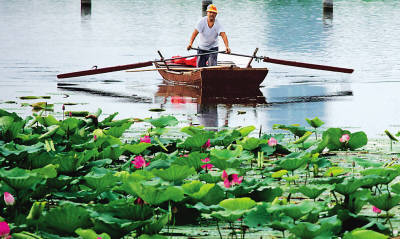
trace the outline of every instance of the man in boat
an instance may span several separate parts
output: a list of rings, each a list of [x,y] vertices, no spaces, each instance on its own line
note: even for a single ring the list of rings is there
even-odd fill
[[[207,8],[207,16],[203,17],[198,23],[196,27],[191,36],[189,45],[187,46],[187,50],[190,50],[195,39],[200,32],[199,48],[203,50],[198,50],[198,54],[206,53],[212,51],[218,51],[218,36],[221,36],[224,42],[226,48],[226,52],[229,54],[231,51],[229,47],[229,43],[225,32],[222,26],[216,18],[218,12],[216,7],[214,4],[210,4]],[[197,67],[203,67],[207,66],[207,61],[209,66],[217,66],[217,53],[212,54],[199,56],[197,59]]]

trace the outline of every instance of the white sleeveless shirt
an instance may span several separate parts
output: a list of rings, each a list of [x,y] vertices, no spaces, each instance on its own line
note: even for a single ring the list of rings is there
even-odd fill
[[[199,48],[203,49],[208,50],[214,47],[218,47],[218,37],[222,31],[223,33],[224,31],[222,26],[219,22],[216,18],[214,24],[211,28],[208,26],[207,20],[207,16],[204,16],[198,23],[196,27],[197,31],[198,31],[200,36],[199,41]]]

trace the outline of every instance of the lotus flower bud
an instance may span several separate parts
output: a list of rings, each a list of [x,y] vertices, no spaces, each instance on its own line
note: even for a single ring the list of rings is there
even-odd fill
[[[5,192],[4,195],[4,200],[6,205],[9,206],[13,206],[15,204],[15,200],[12,194],[8,193],[10,192]]]

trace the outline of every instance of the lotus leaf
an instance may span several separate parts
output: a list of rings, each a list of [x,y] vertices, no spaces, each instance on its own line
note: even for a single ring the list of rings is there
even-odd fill
[[[362,132],[357,132],[353,133],[350,135],[350,139],[348,143],[348,147],[352,150],[354,150],[364,146],[368,143],[368,139],[366,134],[365,133],[361,131]]]
[[[261,226],[271,222],[273,219],[272,215],[267,211],[268,206],[266,203],[262,203],[262,204],[256,206],[255,209],[256,210],[252,210],[245,216],[244,221],[247,226],[252,227],[261,227]]]
[[[250,212],[250,210],[237,210],[233,211],[229,210],[226,210],[222,211],[211,212],[211,217],[213,217],[223,221],[232,222],[234,222],[243,217],[246,213]]]
[[[204,159],[209,155],[205,153],[201,153],[197,151],[193,151],[195,152],[191,152],[187,157],[181,157],[177,158],[174,162],[176,164],[183,165],[187,165],[188,167],[192,167],[197,171],[203,170],[202,169],[201,167],[203,164],[201,160],[202,159]]]
[[[296,136],[298,137],[302,137],[307,131],[304,127],[301,127],[297,125],[290,125],[290,126],[279,124],[274,124],[273,127],[273,129],[277,129],[288,130]]]
[[[208,134],[198,134],[198,135],[186,138],[184,142],[183,141],[183,145],[186,149],[187,148],[195,149],[195,150],[200,148],[207,142],[209,138]]]
[[[277,171],[271,174],[271,177],[274,178],[281,178],[288,173],[288,171],[284,169]]]
[[[211,155],[219,159],[226,159],[224,160],[235,158],[240,156],[243,150],[242,146],[238,145],[234,150],[229,149],[212,149],[210,153]]]
[[[88,228],[91,224],[89,219],[90,219],[88,211],[82,207],[74,204],[66,203],[66,204],[53,208],[49,211],[42,217],[40,223],[42,227],[46,227],[51,229],[55,231],[69,234],[73,234],[77,228]]]
[[[124,148],[117,144],[114,145],[110,146],[109,146],[103,149],[99,154],[99,158],[110,158],[114,160],[118,160],[121,155],[122,155],[125,150]],[[86,162],[85,160],[84,162]]]
[[[169,215],[167,214],[164,215],[157,219],[153,219],[152,222],[144,226],[143,232],[146,234],[150,234],[151,235],[159,233],[162,229],[168,222]]]
[[[206,195],[201,198],[201,202],[208,206],[217,204],[222,201],[225,197],[225,193],[221,188],[219,185],[216,185],[210,189]]]
[[[85,229],[79,228],[74,232],[77,234],[83,239],[98,239],[100,237],[102,239],[111,239],[111,237],[106,233],[98,234],[94,231],[90,229]]]
[[[379,167],[383,165],[383,163],[382,162],[378,162],[371,160],[360,158],[355,157],[350,160],[353,161],[357,163],[359,165],[364,168],[373,167]]]
[[[139,183],[133,182],[127,182],[125,181],[123,185],[124,190],[130,193],[134,192],[138,196],[151,205],[157,205],[168,200],[172,200],[176,202],[181,201],[184,197],[183,190],[179,187],[171,186],[162,188],[164,187],[143,185]]]
[[[386,239],[390,237],[388,236],[371,230],[367,230],[359,228],[345,234],[343,238],[344,239]]]
[[[400,183],[396,183],[397,184],[393,184],[391,187],[393,192],[397,194],[400,194]]]
[[[173,165],[167,169],[156,169],[152,170],[152,173],[156,176],[160,177],[164,180],[174,182],[179,182],[196,173],[196,171],[192,168],[188,166],[184,165],[183,166],[179,165]]]
[[[231,168],[238,168],[240,165],[241,163],[242,162],[236,159],[229,159],[229,160],[217,158],[215,157],[211,157],[211,161],[210,163],[217,168],[222,169],[220,170],[225,170]]]
[[[400,195],[393,195],[386,193],[376,196],[374,196],[369,199],[369,203],[382,210],[387,211],[388,211],[399,204],[400,202]]]
[[[283,159],[280,161],[279,166],[280,166],[284,169],[289,171],[293,171],[299,168],[307,163],[306,159],[304,158],[292,158],[288,157]]]
[[[295,220],[297,220],[306,215],[310,213],[314,208],[314,204],[308,201],[306,201],[300,204],[292,204],[280,206],[283,213],[288,216],[294,219]]]
[[[147,119],[144,121],[151,123],[154,127],[163,128],[169,126],[174,126],[178,124],[178,120],[173,116],[161,116],[160,118],[154,119]]]
[[[216,185],[214,184],[204,184],[201,182],[196,180],[189,183],[182,185],[182,189],[183,189],[185,193],[194,198],[198,200],[199,200],[209,193],[209,191]]]
[[[86,182],[86,183],[90,188],[94,189],[99,193],[103,192],[114,186],[118,180],[119,179],[115,176],[114,176],[112,171],[104,168],[93,168],[92,171],[82,178],[84,178]]]
[[[248,136],[251,132],[255,130],[255,127],[253,126],[245,126],[247,127],[243,127],[237,130],[240,132],[240,133],[242,137]]]
[[[46,127],[48,127],[54,125],[58,125],[61,123],[52,115],[48,115],[47,117],[37,116],[36,118],[39,123]]]
[[[212,175],[209,173],[205,173],[203,174],[199,174],[199,179],[206,182],[207,183],[217,183],[221,181],[221,176],[219,175]]]
[[[79,120],[71,117],[66,119],[61,122],[61,127],[64,131],[71,132],[77,128],[81,123],[82,121]]]
[[[342,183],[338,184],[335,185],[335,191],[343,195],[349,195],[353,193],[365,184],[364,180],[351,177],[353,178],[348,178],[343,181]]]
[[[327,187],[323,186],[314,186],[308,185],[310,186],[302,186],[298,189],[298,193],[299,192],[308,197],[311,199],[315,199],[319,196],[326,190],[327,190]]]
[[[52,164],[49,164],[45,166],[44,167],[32,170],[32,172],[37,173],[43,177],[46,178],[53,178],[57,177],[57,166]]]
[[[251,198],[257,201],[271,202],[276,198],[282,196],[283,192],[283,190],[279,187],[272,188],[270,187],[268,188],[264,188],[260,190],[256,190],[251,193]]]
[[[324,174],[325,177],[335,177],[346,173],[350,170],[340,167],[332,167],[328,169]]]
[[[321,231],[321,226],[317,224],[306,222],[301,222],[289,229],[289,231],[295,235],[299,238],[306,239],[313,239],[320,235]]]
[[[253,137],[247,138],[249,137],[244,137],[243,140],[237,140],[237,143],[243,147],[243,149],[250,151],[255,149],[258,148],[259,145],[263,143],[263,140],[258,139]]]
[[[211,137],[208,138],[213,138],[213,135],[216,134],[212,131],[210,131],[204,130],[204,126],[188,126],[186,127],[182,127],[180,131],[185,133],[191,136],[194,136],[203,134],[207,134]]]
[[[6,183],[14,189],[18,191],[21,190],[31,189],[43,180],[43,177],[39,176],[37,173],[19,168],[14,168],[10,170],[8,170],[0,169],[0,178],[6,182]]]
[[[293,144],[300,144],[305,142],[312,134],[312,132],[308,131],[306,132],[305,132],[303,136],[300,137],[300,138],[293,142]]]
[[[384,184],[388,184],[396,178],[400,174],[398,170],[393,169],[389,168],[369,168],[371,169],[367,169],[360,172],[363,175],[377,175],[382,177],[381,180],[382,180],[381,183]]]
[[[185,205],[189,208],[193,208],[203,213],[210,213],[214,211],[219,211],[224,209],[221,206],[217,205],[212,205],[208,206],[202,203],[203,202],[199,202],[194,205],[188,204]]]
[[[394,136],[387,130],[384,131],[387,136],[388,136],[390,140],[395,141],[399,142],[398,141],[398,139]]]
[[[310,119],[306,118],[306,120],[310,126],[314,128],[318,128],[324,124],[324,122],[317,117],[313,118],[315,119]]]
[[[245,210],[250,209],[256,205],[256,202],[250,198],[248,197],[245,197],[241,198],[234,198],[226,199],[220,202],[219,205],[225,209],[229,211],[241,210]]]
[[[160,235],[150,235],[145,234],[141,235],[138,239],[166,239],[168,238]]]
[[[134,144],[127,144],[123,146],[123,149],[127,150],[132,153],[136,155],[140,154],[141,153],[149,147],[150,147],[153,145],[149,143],[140,142],[142,143]]]
[[[218,145],[225,146],[225,147],[229,145],[236,140],[242,137],[241,133],[237,130],[224,130],[217,132],[215,136],[215,139],[212,140],[213,145]]]
[[[106,135],[110,135],[117,138],[120,138],[127,129],[129,129],[132,124],[132,122],[127,122],[119,126],[114,126],[107,130],[104,130],[104,132]]]
[[[34,202],[31,208],[27,217],[25,218],[28,220],[38,220],[41,216],[46,204],[46,202]]]
[[[122,219],[127,219],[135,221],[143,221],[149,219],[153,216],[154,211],[149,205],[145,204],[139,205],[141,204],[135,204],[133,198],[126,199],[114,200],[107,204],[99,204],[95,205],[94,210],[101,213],[105,213]]]
[[[349,203],[348,208],[351,212],[358,213],[360,212],[362,208],[368,201],[371,197],[371,191],[369,190],[364,189],[364,190],[357,191],[349,195]]]

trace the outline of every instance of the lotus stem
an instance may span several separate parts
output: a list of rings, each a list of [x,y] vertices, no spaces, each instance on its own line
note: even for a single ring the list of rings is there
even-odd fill
[[[391,230],[391,235],[393,235],[393,227],[389,217],[389,211],[390,210],[386,211],[387,221],[385,222],[389,222],[389,223]]]
[[[221,239],[222,239],[222,235],[220,229],[218,221],[218,218],[216,221],[217,228],[220,238]]]

